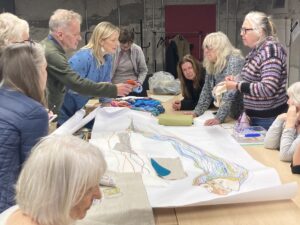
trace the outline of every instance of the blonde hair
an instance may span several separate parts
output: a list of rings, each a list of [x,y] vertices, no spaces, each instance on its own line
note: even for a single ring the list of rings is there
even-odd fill
[[[77,20],[81,25],[82,19],[81,15],[77,13],[72,10],[60,9],[56,9],[58,10],[55,10],[50,18],[49,23],[50,34],[51,34],[59,29],[64,29],[68,30],[69,25],[74,21],[76,21]]]
[[[228,57],[231,55],[235,55],[243,57],[242,56],[241,51],[238,49],[234,48],[227,36],[222,32],[213,32],[215,33],[211,33],[206,36],[203,42],[203,49],[207,48],[207,47],[211,49],[216,52],[217,58],[216,62],[211,62],[207,59],[205,55],[204,54],[204,58],[203,65],[207,72],[207,74],[214,75],[221,73],[226,66],[227,65]]]
[[[13,42],[19,42],[24,41],[23,39],[23,35],[25,32],[29,34],[29,26],[28,22],[10,13],[1,13],[0,16],[0,48],[2,48]]]
[[[39,224],[48,225],[68,225],[74,222],[70,215],[71,209],[80,202],[89,189],[99,184],[100,179],[106,170],[106,163],[102,154],[98,148],[89,143],[71,135],[64,135],[58,136],[52,135],[42,139],[33,149],[21,172],[16,185],[16,200],[21,210]]]
[[[277,33],[275,25],[272,20],[271,16],[267,16],[265,13],[256,11],[251,11],[245,16],[245,20],[247,20],[252,26],[260,38],[260,40],[264,38],[266,36],[271,36],[277,39]],[[264,31],[263,33],[261,32],[260,31],[260,30]]]
[[[291,97],[292,101],[296,103],[298,107],[299,105],[300,107],[300,82],[296,82],[294,83],[287,89],[287,93],[290,99]]]
[[[99,64],[100,65],[104,63],[104,53],[101,46],[100,42],[103,41],[111,36],[114,32],[120,33],[120,29],[111,23],[109,22],[100,22],[94,29],[90,39],[89,40],[88,44],[82,48],[88,48],[92,49],[92,51],[97,60]]]

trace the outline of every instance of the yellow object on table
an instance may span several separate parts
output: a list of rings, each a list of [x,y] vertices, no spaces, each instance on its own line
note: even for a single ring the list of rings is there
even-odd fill
[[[158,116],[159,122],[160,125],[173,126],[191,126],[193,123],[193,116],[191,115],[187,115],[169,114],[162,114]]]

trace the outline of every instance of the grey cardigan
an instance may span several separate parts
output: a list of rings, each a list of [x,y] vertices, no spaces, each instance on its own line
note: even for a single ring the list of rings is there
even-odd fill
[[[134,43],[131,46],[131,54],[130,56],[134,71],[136,76],[139,83],[143,84],[144,81],[146,77],[148,70],[146,63],[144,54],[140,46],[139,46]],[[116,76],[115,71],[116,73],[116,63],[118,60],[119,55],[121,51],[121,49],[119,46],[115,53],[113,56],[113,66],[111,76],[112,80],[114,76]]]
[[[293,157],[294,152],[296,148],[300,143],[300,135],[298,135],[296,129],[294,128],[285,128],[285,121],[277,117],[267,132],[264,141],[264,147],[268,149],[279,149],[279,154],[280,160],[285,161],[291,162]]]

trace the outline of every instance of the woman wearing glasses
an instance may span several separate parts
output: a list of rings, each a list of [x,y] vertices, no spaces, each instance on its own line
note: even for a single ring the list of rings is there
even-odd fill
[[[246,58],[246,61],[241,73],[242,81],[237,82],[230,76],[226,78],[226,85],[227,89],[239,90],[243,94],[244,98],[243,99],[245,111],[250,119],[250,125],[255,126],[261,126],[268,129],[277,116],[282,113],[286,112],[287,108],[287,100],[286,87],[287,77],[286,56],[286,52],[283,46],[277,40],[275,27],[270,17],[261,12],[250,12],[245,17],[241,30],[241,35],[244,45],[252,49]]]
[[[228,38],[224,33],[220,32],[214,32],[206,36],[203,42],[204,58],[203,66],[206,70],[205,82],[199,98],[199,100],[193,112],[194,117],[202,115],[209,107],[214,99],[213,98],[212,92],[215,87],[223,82],[226,76],[231,75],[239,75],[239,74],[244,63],[244,60],[239,49],[234,48]],[[206,120],[204,125],[209,126],[218,124],[223,123],[226,117],[229,116],[233,118],[237,118],[240,114],[242,107],[241,96],[235,90],[224,93],[222,103],[219,108],[215,117],[215,118]]]
[[[25,42],[8,45],[3,51],[0,60],[0,73],[3,78],[0,87],[0,167],[0,212],[15,204],[14,203],[15,196],[14,187],[22,165],[25,161],[31,149],[41,137],[47,135],[48,131],[48,114],[45,108],[45,102],[44,93],[46,85],[47,74],[46,69],[47,64],[44,54],[43,48],[37,44]]]

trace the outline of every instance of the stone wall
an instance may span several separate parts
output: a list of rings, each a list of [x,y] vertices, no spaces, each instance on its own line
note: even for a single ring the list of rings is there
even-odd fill
[[[283,9],[272,9],[273,0],[184,0],[100,0],[53,0],[49,1],[41,0],[15,0],[15,4],[16,14],[29,21],[31,28],[31,35],[35,40],[40,40],[46,36],[48,32],[48,20],[51,14],[55,9],[60,8],[72,9],[83,16],[83,22],[82,26],[83,36],[85,31],[92,28],[92,26],[102,21],[109,21],[117,25],[133,27],[136,33],[136,43],[141,45],[141,37],[140,22],[142,19],[143,47],[147,47],[150,43],[150,48],[145,48],[144,51],[150,71],[154,73],[154,67],[153,63],[155,58],[157,65],[156,70],[163,70],[164,49],[156,49],[156,46],[158,34],[162,35],[164,31],[164,8],[166,5],[195,4],[216,4],[217,10],[217,30],[220,30],[227,34],[231,41],[236,47],[241,49],[245,55],[249,50],[244,47],[241,40],[239,32],[244,17],[246,13],[252,10],[263,11],[272,15],[276,22],[278,21],[281,40],[287,47],[290,54],[289,59],[290,82],[298,81],[300,77],[300,42],[299,36],[293,43],[289,44],[289,30],[291,21],[299,18],[300,14],[300,0],[286,0],[288,6]],[[85,43],[83,39],[81,46]]]

